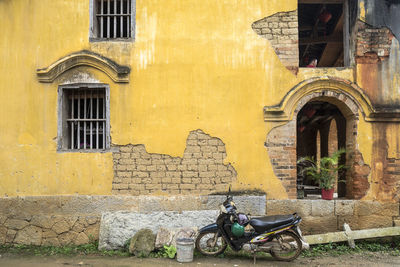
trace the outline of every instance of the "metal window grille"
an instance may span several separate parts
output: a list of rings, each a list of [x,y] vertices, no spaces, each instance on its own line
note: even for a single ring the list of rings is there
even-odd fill
[[[63,140],[64,149],[73,150],[92,150],[107,149],[107,128],[106,95],[105,88],[64,88],[63,96],[64,98],[64,119],[65,117],[63,138],[67,140]]]
[[[98,38],[131,38],[131,31],[132,25],[131,21],[132,11],[132,0],[96,0],[96,14],[97,26]]]

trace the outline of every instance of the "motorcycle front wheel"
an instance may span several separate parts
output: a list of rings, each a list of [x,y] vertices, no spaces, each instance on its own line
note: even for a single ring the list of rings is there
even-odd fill
[[[215,256],[220,254],[224,252],[227,246],[227,244],[222,236],[217,233],[211,232],[202,232],[204,233],[200,233],[196,239],[195,246],[196,244],[196,249],[202,254],[208,256]]]
[[[291,232],[287,231],[278,234],[274,237],[272,241],[276,243],[272,248],[270,253],[275,259],[283,261],[291,261],[297,258],[300,254],[302,250],[302,243],[298,236]]]

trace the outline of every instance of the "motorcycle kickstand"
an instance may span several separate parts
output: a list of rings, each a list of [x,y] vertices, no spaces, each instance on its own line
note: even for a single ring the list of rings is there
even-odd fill
[[[255,266],[256,262],[256,250],[252,250],[253,258],[253,263]]]

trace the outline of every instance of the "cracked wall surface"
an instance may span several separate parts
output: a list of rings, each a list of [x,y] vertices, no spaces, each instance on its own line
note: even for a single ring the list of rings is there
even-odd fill
[[[252,28],[256,33],[269,41],[284,66],[295,74],[297,74],[299,63],[298,40],[298,17],[297,10],[293,11],[287,12],[280,12],[257,21],[252,24]]]
[[[206,134],[200,130],[190,132],[186,142],[186,146],[183,157],[173,157],[163,154],[148,153],[144,145],[131,145],[118,146],[118,152],[113,152],[114,178],[112,184],[112,194],[141,195],[162,192],[170,194],[207,194],[220,191],[226,191],[230,183],[236,179],[236,170],[230,165],[223,162],[226,157],[226,153],[225,144],[219,139]]]

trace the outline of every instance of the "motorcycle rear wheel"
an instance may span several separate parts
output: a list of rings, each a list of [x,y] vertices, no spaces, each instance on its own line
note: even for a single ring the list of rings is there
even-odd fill
[[[216,256],[224,252],[227,246],[227,244],[222,236],[217,233],[213,232],[202,232],[204,233],[200,233],[196,239],[195,246],[196,244],[196,249],[202,254],[208,256]],[[214,242],[216,237],[217,238],[216,242]]]
[[[297,258],[300,254],[302,250],[302,243],[299,237],[295,234],[291,232],[288,231],[277,234],[272,241],[277,243],[277,245],[272,248],[270,252],[273,257],[278,260],[283,261],[291,261]]]

